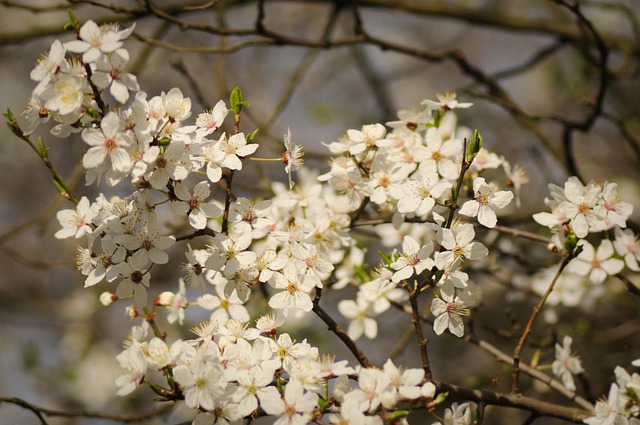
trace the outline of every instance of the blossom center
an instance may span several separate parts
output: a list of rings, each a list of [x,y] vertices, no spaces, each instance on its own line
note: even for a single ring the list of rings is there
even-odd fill
[[[111,151],[117,148],[117,143],[115,139],[110,137],[106,137],[104,141],[105,148],[109,151]]]
[[[113,80],[119,80],[122,72],[121,71],[120,69],[116,68],[112,68],[109,72],[109,74]]]
[[[295,416],[297,413],[295,406],[289,405],[287,404],[285,408],[285,412],[284,412],[286,416],[291,417]]]
[[[256,219],[257,218],[253,211],[251,210],[246,210],[241,214],[242,220],[249,223],[249,224],[253,223]]]
[[[448,302],[446,305],[445,310],[448,315],[465,316],[466,314],[466,309],[463,308],[459,303],[454,301],[455,302]]]
[[[417,265],[420,261],[415,254],[411,254],[407,256],[406,257],[408,265],[413,267],[413,266]]]
[[[161,155],[162,156],[158,156],[155,163],[158,169],[164,169],[167,165],[167,161],[165,157]]]
[[[578,205],[578,214],[587,214],[589,210],[589,207],[587,203],[585,202],[583,202]]]
[[[153,244],[151,240],[147,239],[146,239],[141,242],[141,248],[147,251],[151,250],[153,248]]]
[[[206,388],[208,383],[208,381],[206,377],[198,377],[195,382],[195,387],[196,387],[201,390]]]
[[[193,198],[188,201],[188,203],[191,211],[192,210],[196,209],[200,208],[200,207],[202,203],[200,199],[196,198]]]
[[[430,191],[428,187],[424,185],[421,185],[417,187],[416,190],[418,197],[423,198],[421,199],[426,199],[430,197]]]
[[[139,284],[142,282],[143,278],[143,274],[139,271],[134,271],[131,275],[131,279],[133,283]]]
[[[489,195],[485,194],[480,194],[476,197],[476,201],[481,204],[483,205],[487,205],[489,202]]]

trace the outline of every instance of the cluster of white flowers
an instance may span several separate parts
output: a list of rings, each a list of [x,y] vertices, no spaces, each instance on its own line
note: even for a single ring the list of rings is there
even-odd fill
[[[619,199],[617,191],[617,184],[606,182],[600,184],[591,182],[585,186],[576,177],[570,177],[563,188],[550,184],[549,188],[553,199],[544,200],[552,211],[534,214],[533,218],[539,223],[550,228],[553,234],[551,247],[562,252],[566,251],[567,245],[576,249],[577,255],[568,265],[565,271],[559,279],[547,302],[552,306],[561,305],[572,307],[588,304],[590,300],[599,297],[602,292],[602,284],[609,276],[613,276],[623,271],[625,267],[632,271],[639,271],[640,247],[637,235],[631,230],[626,228],[626,223],[633,211],[632,205]],[[543,294],[546,290],[557,267],[538,271],[531,281],[531,287],[536,293]],[[607,232],[607,236],[595,247],[586,237],[592,234]],[[552,310],[547,310],[546,319],[551,322],[555,322],[557,318]]]
[[[483,261],[489,250],[475,238],[475,224],[494,229],[497,223],[496,211],[507,206],[528,179],[521,169],[482,147],[481,136],[457,125],[454,109],[472,106],[457,102],[454,94],[439,95],[439,102],[424,100],[420,110],[400,110],[398,121],[366,125],[326,144],[333,156],[330,171],[318,177],[302,169],[295,188],[290,174],[302,166],[302,148],[292,142],[290,131],[284,137],[282,161],[289,176],[289,186],[273,181],[271,200],[230,196],[232,173],[243,170],[259,148],[254,138],[239,131],[237,120],[230,135],[221,131],[226,117],[247,103],[232,95],[230,109],[222,99],[213,108],[198,115],[194,125],[185,124],[191,113],[191,102],[177,87],[150,99],[126,70],[129,56],[122,42],[133,30],[88,22],[78,29],[77,41],[55,42],[30,76],[38,83],[22,119],[25,136],[50,119],[56,123],[51,132],[60,138],[78,132],[88,148],[82,160],[88,183],[114,186],[129,180],[134,191],[126,197],[100,195],[93,203],[83,196],[74,208],[57,213],[61,227],[55,237],[86,240],[77,250],[77,265],[88,287],[104,282],[114,287],[100,297],[104,304],[134,300],[128,308],[131,317],[149,317],[164,309],[168,323],[184,324],[186,308],[196,306],[212,312],[209,320],[194,328],[198,338],[168,344],[156,328],[152,335],[147,321],[133,327],[125,350],[117,357],[124,371],[117,381],[120,396],[128,394],[144,383],[153,383],[153,370],[161,372],[169,387],[152,386],[162,399],[183,401],[198,412],[195,424],[227,423],[256,414],[259,406],[266,414],[280,417],[276,424],[304,424],[328,414],[329,423],[377,424],[400,403],[423,405],[434,402],[435,390],[422,369],[400,370],[389,360],[382,369],[349,366],[322,355],[305,340],[299,343],[276,329],[287,320],[312,311],[323,291],[357,287],[357,298],[340,300],[338,311],[349,320],[348,334],[352,339],[377,337],[376,317],[415,294],[430,290],[435,334],[447,331],[459,337],[464,336],[464,316],[481,301],[465,269],[470,261]],[[585,240],[580,241],[582,251],[572,264],[572,271],[598,283],[625,267],[639,270],[640,246],[634,233],[623,229],[632,207],[618,199],[615,183],[582,185],[577,179],[570,179],[563,190],[552,186],[551,213],[536,214],[535,219],[556,231],[558,247],[571,231],[579,238],[617,226],[615,242],[606,240],[596,249]],[[161,292],[150,304],[148,293],[153,289],[152,267],[171,262],[167,249],[182,247],[186,259],[178,265],[183,273],[176,291]],[[372,271],[365,265],[365,252],[350,230],[371,225],[384,245],[394,247]],[[269,298],[266,302],[273,311],[251,326],[247,303],[256,291]],[[445,423],[471,423],[470,404],[466,403],[446,411]],[[565,358],[554,370],[569,388],[570,374],[579,370],[564,347]],[[176,235],[157,218],[160,214],[172,213],[182,222],[183,236]],[[484,170],[504,170],[502,183],[483,177]],[[201,295],[189,301],[186,285],[200,289]]]
[[[610,390],[606,399],[598,401],[595,407],[595,415],[583,421],[589,425],[607,425],[611,424],[620,425],[640,425],[640,375],[636,373],[630,375],[623,367],[619,366],[615,370],[616,382],[611,384]],[[634,362],[634,366],[640,366],[640,363]]]
[[[172,369],[170,383],[174,388],[178,385],[186,405],[199,411],[193,424],[218,424],[229,423],[254,414],[259,407],[268,415],[279,416],[278,424],[305,424],[329,412],[329,423],[382,424],[383,420],[376,412],[393,410],[399,403],[417,403],[421,405],[434,399],[436,389],[433,383],[424,380],[424,369],[400,369],[389,359],[382,369],[357,367],[353,368],[329,355],[320,356],[317,349],[305,341],[297,343],[286,333],[277,334],[276,327],[282,323],[275,316],[267,315],[257,320],[256,327],[250,327],[245,323],[231,319],[220,325],[210,320],[193,329],[198,338],[186,341],[177,340],[169,346],[162,338],[150,337],[150,328],[147,322],[133,328],[126,343],[126,349],[117,356],[124,373],[116,380],[119,395],[126,395],[135,390],[152,370]],[[320,409],[320,403],[336,406],[326,411]],[[353,389],[349,376],[356,377],[358,385]],[[327,398],[329,383],[334,387],[331,397]],[[277,388],[286,385],[282,395]]]
[[[640,247],[637,235],[625,228],[634,206],[619,199],[616,183],[605,182],[600,184],[593,182],[584,185],[575,177],[570,177],[563,188],[550,183],[549,187],[552,198],[544,201],[551,208],[551,212],[542,212],[532,216],[538,223],[550,228],[553,232],[552,247],[560,251],[568,250],[571,255],[577,253],[567,266],[566,271],[557,281],[554,291],[548,300],[551,305],[575,306],[586,303],[589,296],[596,297],[603,292],[601,284],[609,277],[622,272],[625,267],[633,271],[639,271]],[[631,376],[619,365],[615,371],[617,383],[612,384],[607,400],[597,402],[593,416],[583,421],[590,425],[627,424],[640,425],[639,413],[640,376],[635,373]],[[579,358],[571,354],[571,338],[566,335],[562,345],[556,343],[556,359],[552,365],[553,371],[568,389],[575,390],[573,375],[584,372]],[[545,292],[555,270],[550,269],[539,272],[531,287],[540,294]],[[586,238],[590,234],[612,230],[614,239],[602,239],[596,249]],[[558,320],[553,313],[546,317],[551,322]]]
[[[543,212],[534,214],[533,218],[540,224],[549,227],[555,234],[554,242],[560,250],[563,246],[565,237],[571,232],[578,238],[584,238],[590,233],[596,233],[611,229],[615,226],[626,228],[626,221],[634,210],[632,205],[619,199],[616,183],[605,182],[601,184],[591,182],[584,186],[577,177],[571,177],[564,183],[564,188],[552,184],[548,186],[553,199],[545,198],[545,203],[551,208],[551,212]]]

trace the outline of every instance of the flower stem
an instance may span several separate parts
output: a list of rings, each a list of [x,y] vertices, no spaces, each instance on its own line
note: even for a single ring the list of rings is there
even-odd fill
[[[79,201],[68,187],[63,178],[55,168],[48,157],[48,149],[41,138],[39,141],[39,147],[32,142],[29,136],[24,133],[10,110],[8,110],[4,115],[8,120],[8,125],[11,131],[19,138],[27,143],[41,159],[50,171],[52,175],[54,184],[62,196],[71,201],[77,205]]]
[[[565,268],[573,257],[573,253],[568,252],[564,257],[562,262],[545,293],[536,306],[535,306],[523,333],[514,351],[513,358],[513,365],[514,367],[512,381],[512,393],[517,394],[520,392],[519,385],[519,370],[520,356],[526,340],[531,331],[534,321],[551,293],[557,281]]]
[[[425,373],[425,378],[428,382],[432,379],[432,375],[429,362],[427,349],[428,339],[424,337],[421,322],[419,308],[417,299],[420,292],[418,288],[416,288],[409,293],[409,299],[411,306],[412,321],[417,339],[420,353],[422,366]]]
[[[464,176],[470,167],[473,161],[473,157],[470,161],[467,161],[467,155],[466,157],[467,147],[467,140],[465,137],[463,147],[463,155],[460,174],[455,188],[452,188],[452,197],[450,202],[448,206],[450,210],[446,223],[444,227],[448,229],[451,227],[455,213],[455,212],[459,207],[457,204],[458,197],[464,180]]]

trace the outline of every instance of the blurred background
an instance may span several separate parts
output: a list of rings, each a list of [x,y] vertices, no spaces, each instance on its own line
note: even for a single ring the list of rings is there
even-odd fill
[[[530,215],[543,210],[548,183],[562,184],[570,174],[589,180],[617,182],[623,199],[640,207],[640,8],[637,0],[581,1],[576,2],[488,0],[430,1],[411,0],[271,1],[232,0],[76,1],[0,0],[0,109],[21,113],[35,85],[28,76],[41,53],[48,50],[53,39],[72,40],[75,34],[62,30],[70,8],[81,23],[91,19],[99,23],[118,22],[126,28],[136,22],[134,34],[125,44],[132,56],[130,70],[150,97],[178,86],[193,102],[194,115],[227,97],[232,88],[239,85],[250,104],[241,124],[246,133],[258,127],[261,156],[280,155],[283,135],[290,129],[295,142],[305,146],[306,167],[328,171],[325,146],[353,127],[396,119],[396,110],[418,106],[422,99],[435,99],[437,93],[456,91],[460,101],[475,103],[473,108],[459,111],[459,123],[482,131],[486,148],[525,168],[530,181],[523,192],[521,209],[511,209],[502,222],[545,234],[545,230],[531,224]],[[0,371],[0,394],[61,411],[90,411],[133,416],[152,411],[149,392],[138,390],[133,398],[117,399],[113,381],[120,372],[115,357],[129,328],[120,306],[102,307],[97,300],[105,285],[83,290],[83,278],[74,268],[75,241],[56,241],[56,210],[70,207],[52,186],[49,172],[28,146],[0,127]],[[538,323],[531,341],[542,349],[542,362],[553,361],[553,343],[566,332],[574,335],[574,350],[582,356],[587,374],[578,385],[580,394],[593,399],[608,391],[614,366],[640,357],[638,301],[619,280],[611,280],[604,295],[577,308],[557,308],[560,325]],[[526,277],[534,273],[525,259],[535,258],[548,267],[559,261],[531,242],[502,248],[512,254],[510,266],[522,264],[521,284],[498,266],[472,278],[483,287],[486,310],[480,308],[472,320],[479,335],[511,354],[515,344],[513,323],[523,323],[533,301]],[[509,392],[511,370],[475,346],[446,335],[432,343],[433,367],[439,379],[474,387]],[[62,141],[39,129],[50,149],[51,160],[80,195],[95,196],[99,190],[85,186],[78,164],[86,146],[77,136]],[[375,362],[381,365],[406,325],[406,318],[389,315],[380,331],[392,342],[386,347],[359,340]],[[348,352],[312,318],[295,332],[300,339],[313,337],[322,350],[353,361]],[[0,403],[0,425],[41,423],[34,414],[13,404]],[[489,423],[516,423],[523,415],[506,409],[486,410],[495,416]],[[286,181],[280,165],[255,169],[255,178]],[[158,274],[154,292],[175,287],[176,278],[168,267]],[[414,367],[420,364],[414,344],[398,353],[398,362]],[[564,400],[524,379],[525,392],[550,401]],[[114,423],[110,420],[51,418],[48,423]],[[176,423],[174,412],[141,423]],[[639,276],[627,275],[631,283],[640,284]]]

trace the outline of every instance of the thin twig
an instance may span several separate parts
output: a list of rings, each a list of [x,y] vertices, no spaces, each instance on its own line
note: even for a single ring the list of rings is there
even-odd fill
[[[46,408],[38,406],[16,397],[0,397],[0,403],[8,403],[20,406],[33,412],[38,418],[41,424],[45,425],[48,423],[43,416],[52,417],[81,418],[87,418],[104,419],[124,423],[131,423],[140,422],[166,414],[173,406],[171,405],[165,405],[160,408],[150,412],[137,415],[116,415],[104,413],[87,411],[83,410],[77,411],[64,411]]]
[[[514,369],[513,372],[512,393],[519,394],[519,380],[520,360],[520,356],[526,340],[532,329],[533,324],[538,314],[542,308],[560,276],[573,257],[571,253],[567,253],[564,257],[557,272],[549,285],[547,290],[536,306],[535,306],[521,337],[514,351],[513,358],[513,365]]]
[[[588,401],[567,388],[561,383],[550,376],[532,367],[525,363],[520,363],[520,370],[533,378],[538,380],[544,383],[557,392],[562,395],[573,401],[582,408],[586,410],[593,410],[593,405]],[[513,358],[500,350],[488,342],[474,335],[464,335],[464,340],[473,344],[485,351],[493,355],[498,360],[506,364],[513,364]]]
[[[389,354],[389,358],[393,360],[401,354],[404,350],[410,341],[414,334],[414,329],[413,325],[408,325],[406,328],[404,333],[392,349]]]
[[[417,299],[420,292],[416,282],[416,286],[409,292],[409,299],[411,307],[411,312],[412,322],[417,340],[421,359],[422,367],[425,373],[425,379],[428,381],[432,380],[432,373],[429,361],[427,346],[429,341],[423,334],[420,313]]]
[[[373,365],[369,359],[349,336],[319,304],[321,297],[321,288],[316,288],[316,295],[313,301],[313,312],[327,325],[329,330],[333,332],[347,347],[352,353],[363,367],[372,367]]]
[[[568,407],[542,401],[518,394],[504,394],[486,390],[470,389],[447,383],[434,381],[438,392],[448,392],[450,397],[459,397],[466,400],[485,403],[487,405],[495,405],[508,407],[512,407],[537,413],[540,417],[553,417],[572,421],[578,423],[582,423],[582,421],[593,414],[591,411],[584,410],[577,408]]]

